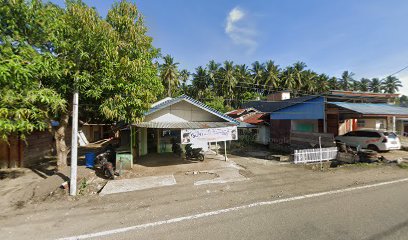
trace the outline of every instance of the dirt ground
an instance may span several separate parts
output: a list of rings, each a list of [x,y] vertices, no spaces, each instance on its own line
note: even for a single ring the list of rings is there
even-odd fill
[[[178,185],[193,186],[195,181],[215,179],[217,175],[214,170],[227,169],[234,167],[231,163],[240,166],[239,174],[251,181],[270,179],[271,184],[280,183],[283,188],[287,181],[292,182],[304,178],[310,178],[306,181],[321,179],[330,177],[338,179],[338,186],[343,185],[355,178],[354,184],[392,179],[401,176],[408,176],[408,170],[399,168],[396,164],[369,164],[345,165],[322,172],[308,169],[303,166],[277,161],[265,160],[265,156],[272,154],[264,149],[258,150],[252,149],[239,155],[229,155],[229,161],[225,162],[223,155],[209,155],[204,162],[186,161],[172,154],[154,154],[138,159],[132,170],[126,171],[118,179],[166,175],[174,175]],[[69,180],[69,168],[62,170],[55,175],[55,163],[51,162],[28,169],[15,169],[0,171],[0,206],[3,212],[10,212],[17,209],[22,211],[33,206],[38,206],[46,204],[59,204],[74,201],[86,201],[98,198],[97,192],[108,182],[96,174],[94,170],[85,168],[83,164],[83,157],[81,157],[78,169],[78,184],[79,196],[73,198],[68,196],[67,190],[60,187],[62,183]],[[390,151],[381,155],[391,160],[408,157],[408,151]],[[102,142],[98,144],[93,144],[81,149],[81,155],[91,149],[97,151],[106,143]],[[332,183],[331,187],[336,187],[336,183]]]

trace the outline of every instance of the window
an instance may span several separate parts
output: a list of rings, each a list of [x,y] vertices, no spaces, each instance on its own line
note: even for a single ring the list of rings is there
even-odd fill
[[[348,136],[352,137],[356,136],[356,132],[349,132],[347,133],[343,136]]]
[[[389,138],[394,138],[392,139],[397,138],[397,135],[395,133],[391,132],[384,132],[383,134]]]
[[[361,127],[359,128],[365,127],[366,123],[367,122],[363,119],[358,119],[357,122],[357,127]]]
[[[360,137],[373,138],[380,138],[381,136],[380,134],[376,132],[366,131],[357,131],[356,134],[356,136]]]

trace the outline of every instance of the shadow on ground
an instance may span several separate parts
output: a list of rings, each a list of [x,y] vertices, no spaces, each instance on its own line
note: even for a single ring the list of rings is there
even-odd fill
[[[201,161],[191,160],[187,160],[172,153],[163,153],[159,154],[155,153],[151,153],[144,157],[141,157],[134,163],[145,167],[159,167],[163,166],[180,165],[187,164],[198,163]]]

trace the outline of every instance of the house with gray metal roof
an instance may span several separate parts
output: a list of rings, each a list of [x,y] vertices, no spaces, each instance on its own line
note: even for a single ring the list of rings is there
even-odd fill
[[[145,113],[144,121],[131,124],[130,131],[130,142],[131,150],[134,161],[136,161],[137,156],[143,156],[152,153],[161,153],[172,152],[172,145],[174,142],[179,143],[190,141],[190,139],[182,139],[181,133],[186,132],[198,132],[201,134],[190,134],[190,138],[200,138],[200,143],[204,145],[210,142],[217,142],[217,134],[232,134],[236,138],[231,140],[237,140],[237,129],[238,121],[200,102],[185,95],[173,98],[166,98],[155,103],[151,107],[149,111]],[[205,138],[202,136],[210,132],[214,135]],[[225,138],[220,137],[219,141],[225,141]]]

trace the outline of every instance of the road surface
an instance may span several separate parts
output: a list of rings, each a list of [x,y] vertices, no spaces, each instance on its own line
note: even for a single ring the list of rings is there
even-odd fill
[[[95,239],[228,239],[365,239],[369,240],[386,239],[408,239],[408,181],[403,181],[380,186],[375,185],[367,188],[324,192],[323,194],[311,194],[278,200],[254,203],[226,209],[222,209],[205,213],[186,216],[182,219],[178,218],[166,222],[158,221],[145,224],[139,229],[137,224],[134,228],[107,229],[105,232],[101,231]]]

